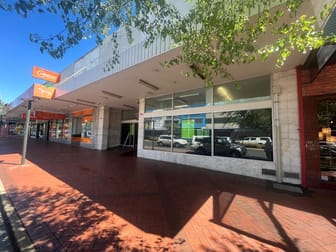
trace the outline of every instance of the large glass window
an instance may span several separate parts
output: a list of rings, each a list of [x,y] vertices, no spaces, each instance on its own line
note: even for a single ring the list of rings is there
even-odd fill
[[[203,114],[198,114],[184,115],[174,116],[173,131],[174,138],[173,139],[173,152],[181,152],[195,154],[211,155],[211,118],[211,114],[201,113]]]
[[[211,94],[212,93],[208,92],[210,95],[207,95],[207,90],[208,89],[202,88],[200,89],[192,90],[174,94],[174,109],[190,108],[195,107],[199,107],[211,104]]]
[[[90,114],[89,116],[83,116],[82,120],[82,124],[81,137],[84,138],[92,138],[92,130],[93,122],[93,118]]]
[[[49,137],[52,139],[61,139],[65,140],[68,139],[68,127],[69,119],[67,118],[63,120],[59,119],[60,120],[51,120],[50,125],[50,129],[49,133],[50,133]]]
[[[169,151],[171,150],[171,146],[173,135],[172,137],[171,130],[171,118],[172,117],[169,116],[165,117],[145,118],[144,123],[144,144],[143,142],[144,149],[148,149],[165,151]]]
[[[166,95],[158,97],[146,99],[145,104],[145,112],[164,111],[173,109],[172,108],[172,95],[170,94],[168,95]]]
[[[89,112],[93,113],[91,112],[93,111],[79,111],[81,112],[77,112],[73,113],[72,128],[72,132],[71,141],[74,142],[90,143],[92,142],[93,134],[93,118],[92,114],[85,114]]]
[[[248,110],[214,113],[214,155],[219,156],[227,156],[266,160],[273,161],[272,130],[272,114],[271,109],[259,109],[255,110]]]
[[[232,103],[239,102],[245,102],[249,101],[270,99],[270,80],[269,76],[260,77],[246,80],[245,80],[219,85],[214,87],[214,104],[219,105]]]

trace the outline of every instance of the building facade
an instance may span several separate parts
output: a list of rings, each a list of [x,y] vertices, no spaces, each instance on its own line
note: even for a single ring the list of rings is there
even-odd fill
[[[55,100],[36,99],[29,90],[12,103],[6,117],[20,122],[19,117],[25,113],[25,99],[33,99],[33,112],[36,117],[31,119],[31,137],[100,150],[121,146],[131,146],[137,148],[137,157],[153,159],[181,164],[181,170],[187,165],[285,183],[306,186],[318,186],[327,183],[332,185],[335,181],[336,163],[334,164],[333,147],[336,142],[331,121],[334,122],[334,97],[336,93],[334,64],[333,59],[334,51],[329,51],[326,61],[317,72],[312,64],[300,67],[306,63],[309,56],[295,54],[289,58],[283,68],[277,69],[274,62],[253,62],[247,66],[235,65],[229,68],[236,80],[216,79],[213,87],[205,88],[202,79],[196,77],[186,78],[180,73],[189,70],[189,66],[181,65],[170,68],[161,68],[160,63],[176,55],[180,48],[172,48],[172,41],[158,38],[149,47],[145,47],[143,34],[135,32],[135,45],[128,45],[125,31],[119,30],[120,63],[108,71],[112,45],[109,39],[62,71],[59,83],[52,86],[56,88]],[[302,10],[312,14],[320,12],[325,1],[310,1],[306,0]],[[21,128],[12,130],[16,133],[23,133]],[[322,116],[327,123],[322,125]],[[313,79],[311,73],[316,73]]]

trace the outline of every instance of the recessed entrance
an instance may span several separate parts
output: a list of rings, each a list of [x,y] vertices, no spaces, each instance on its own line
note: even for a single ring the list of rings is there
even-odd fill
[[[120,143],[122,147],[127,147],[136,148],[137,144],[137,141],[138,123],[130,122],[132,123],[122,123],[121,132],[121,143]]]

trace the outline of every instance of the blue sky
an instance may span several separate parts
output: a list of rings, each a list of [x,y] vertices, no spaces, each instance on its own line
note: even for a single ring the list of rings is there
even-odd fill
[[[46,36],[50,34],[54,34],[62,29],[63,25],[60,19],[55,16],[43,14],[32,13],[26,18],[21,17],[14,12],[5,12],[0,9],[0,32],[1,36],[0,43],[0,97],[3,102],[8,103],[14,100],[26,90],[34,83],[44,83],[32,77],[32,67],[35,65],[53,71],[60,72],[76,60],[96,46],[95,40],[85,40],[81,43],[67,51],[66,55],[61,59],[56,60],[49,56],[46,52],[42,54],[39,49],[39,45],[29,41],[29,33],[38,33]]]

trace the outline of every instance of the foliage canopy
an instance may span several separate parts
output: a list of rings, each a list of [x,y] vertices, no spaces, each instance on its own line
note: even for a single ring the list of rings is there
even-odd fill
[[[31,12],[52,13],[60,16],[64,23],[64,29],[58,33],[45,37],[35,34],[30,34],[30,40],[39,44],[41,52],[47,51],[53,58],[61,58],[69,48],[79,43],[82,39],[93,38],[100,44],[107,35],[111,35],[114,45],[111,64],[112,68],[118,61],[118,43],[116,30],[121,27],[126,30],[129,42],[133,42],[132,31],[137,28],[146,35],[146,45],[150,44],[158,36],[172,38],[176,44],[182,48],[181,54],[165,63],[166,67],[183,63],[193,66],[193,73],[204,77],[206,84],[211,85],[214,77],[218,75],[226,77],[231,76],[226,67],[233,64],[248,63],[258,59],[267,60],[271,54],[275,54],[277,59],[277,65],[281,67],[294,50],[304,53],[330,43],[336,43],[335,35],[326,35],[320,30],[317,24],[318,18],[325,19],[335,7],[335,0],[325,6],[320,17],[300,13],[300,7],[307,1],[299,0],[184,0],[190,4],[190,8],[187,13],[183,13],[171,3],[174,1],[156,0],[53,0],[18,0],[12,4],[8,4],[4,1],[0,2],[0,10],[15,11],[25,17]],[[261,44],[259,39],[266,34],[271,34],[275,38],[272,44]]]

